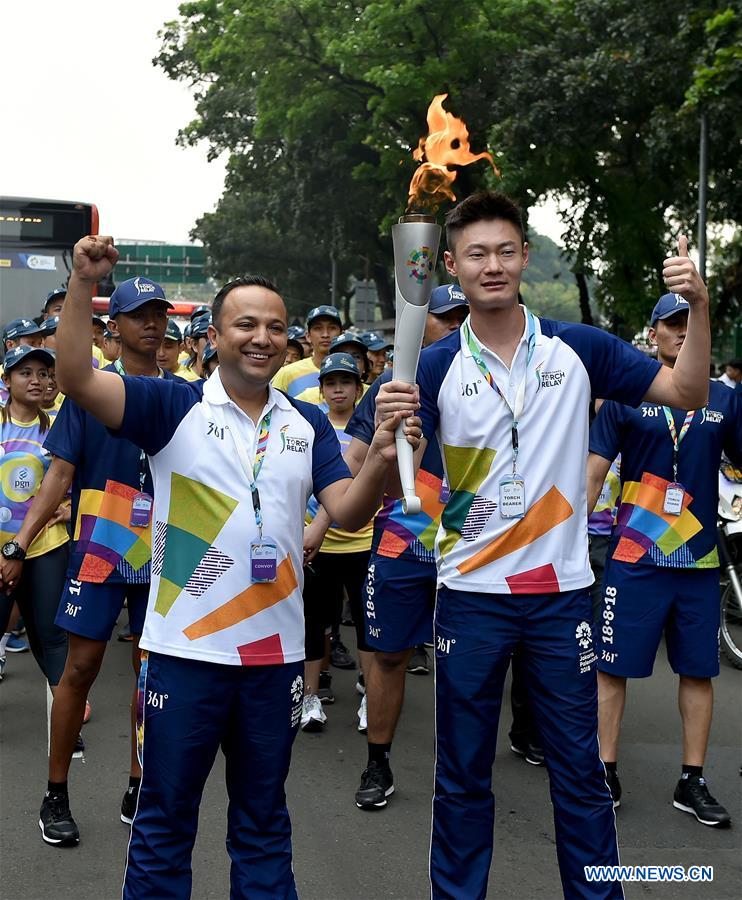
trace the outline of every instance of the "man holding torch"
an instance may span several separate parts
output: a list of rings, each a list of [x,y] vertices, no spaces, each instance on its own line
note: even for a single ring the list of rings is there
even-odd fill
[[[610,335],[586,326],[540,319],[518,303],[518,289],[529,258],[520,212],[508,197],[493,192],[470,195],[447,215],[445,265],[469,299],[471,314],[459,331],[422,352],[417,378],[424,437],[416,458],[434,438],[440,444],[450,495],[437,536],[438,596],[436,611],[436,768],[430,867],[433,900],[485,898],[493,845],[494,803],[491,782],[504,678],[514,648],[522,646],[528,687],[550,777],[559,865],[564,895],[570,898],[622,898],[621,882],[588,882],[584,866],[618,864],[614,809],[598,750],[596,666],[589,587],[593,580],[588,560],[586,474],[589,400],[593,395],[635,406],[645,400],[682,409],[697,408],[707,403],[710,343],[707,289],[687,255],[687,239],[679,239],[678,256],[665,260],[663,274],[668,289],[682,294],[689,302],[688,335],[672,370]],[[380,416],[418,410],[418,390],[398,380],[380,387],[376,404]]]
[[[208,336],[218,353],[220,366],[207,382],[135,377],[93,370],[81,334],[90,333],[92,285],[109,274],[119,257],[111,238],[90,236],[75,245],[67,298],[58,331],[57,377],[63,391],[105,425],[114,437],[129,439],[145,451],[152,474],[154,497],[141,490],[133,498],[121,497],[117,509],[136,522],[153,524],[152,580],[143,637],[137,732],[141,742],[142,782],[130,840],[123,898],[188,898],[191,890],[191,860],[202,790],[220,746],[225,754],[229,804],[227,847],[231,860],[232,897],[292,900],[297,896],[291,864],[291,830],[284,789],[292,745],[300,721],[303,692],[304,625],[302,606],[303,511],[312,492],[334,520],[349,531],[365,526],[380,504],[389,472],[396,458],[395,433],[401,414],[386,421],[376,431],[364,465],[352,481],[331,426],[321,411],[275,390],[269,383],[284,361],[287,338],[287,311],[275,286],[257,275],[238,278],[221,288],[214,301]],[[416,421],[404,425],[411,443],[417,445]]]

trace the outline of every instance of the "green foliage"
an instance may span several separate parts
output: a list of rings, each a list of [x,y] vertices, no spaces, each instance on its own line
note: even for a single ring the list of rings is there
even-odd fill
[[[712,218],[741,221],[742,199],[739,171],[742,119],[737,108],[742,90],[741,26],[738,5],[720,8],[708,1],[636,3],[631,0],[459,0],[454,6],[442,0],[193,0],[180,6],[180,19],[165,26],[158,63],[173,78],[190,82],[197,93],[197,118],[182,131],[182,142],[208,141],[211,154],[229,153],[227,187],[217,210],[199,220],[193,233],[205,241],[216,276],[258,269],[280,282],[295,314],[329,297],[330,257],[336,258],[341,286],[351,273],[376,280],[384,317],[392,315],[390,225],[403,210],[414,163],[410,152],[427,129],[424,115],[434,94],[449,92],[448,108],[467,122],[475,152],[490,146],[504,175],[501,183],[483,162],[460,171],[454,188],[460,198],[482,186],[502,186],[527,208],[548,194],[562,198],[569,266],[583,288],[582,315],[589,315],[585,289],[589,275],[597,276],[599,308],[615,322],[638,328],[660,289],[661,260],[671,251],[679,228],[692,229],[696,213],[698,121],[701,109],[708,113],[711,139],[709,204]],[[573,311],[574,292],[565,274],[537,290],[532,278],[526,284],[550,309]]]

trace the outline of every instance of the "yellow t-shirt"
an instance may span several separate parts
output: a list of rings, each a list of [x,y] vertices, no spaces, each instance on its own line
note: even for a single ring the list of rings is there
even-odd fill
[[[0,545],[10,541],[17,535],[51,462],[51,455],[42,449],[47,433],[40,430],[40,422],[38,417],[29,422],[21,422],[10,417],[7,422],[0,421],[0,513]],[[38,557],[65,544],[69,539],[65,524],[58,523],[52,526],[46,525],[37,536],[28,549],[27,558]]]
[[[190,359],[191,354],[187,351],[182,351],[178,357],[178,361],[181,366],[184,366],[186,362]]]
[[[193,370],[181,364],[178,369],[173,374],[187,381],[192,382],[201,380],[200,376]]]
[[[272,381],[273,387],[286,393],[289,397],[296,398],[308,389],[319,385],[319,368],[313,363],[313,358],[309,357],[283,367],[277,372]]]
[[[97,366],[93,365],[100,370],[111,364],[107,359],[106,359],[101,350],[96,345],[92,345],[92,356],[93,360],[97,361]]]

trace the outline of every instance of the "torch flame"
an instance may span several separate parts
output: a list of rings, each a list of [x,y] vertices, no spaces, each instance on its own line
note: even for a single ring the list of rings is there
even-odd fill
[[[449,166],[464,166],[485,158],[499,177],[499,172],[490,153],[473,154],[470,150],[468,129],[465,123],[443,108],[443,103],[448,94],[436,95],[428,108],[427,117],[429,136],[420,138],[418,147],[413,153],[414,159],[421,162],[410,183],[408,202],[408,211],[422,208],[435,211],[445,198],[454,202],[456,198],[451,186],[457,177],[457,170],[450,170]]]

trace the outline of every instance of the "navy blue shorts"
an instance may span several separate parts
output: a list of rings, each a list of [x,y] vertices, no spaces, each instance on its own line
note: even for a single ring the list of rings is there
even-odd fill
[[[411,560],[389,558],[373,554],[369,562],[368,573],[364,587],[365,596],[364,611],[367,644],[375,650],[385,652],[400,652],[432,640],[437,573],[435,564]]]
[[[598,670],[617,676],[638,678],[650,676],[663,631],[666,639],[668,660],[675,674],[699,678],[715,677],[719,674],[720,591],[718,569],[670,568],[634,564],[608,559],[604,576],[602,607],[598,624]]]
[[[101,584],[67,579],[64,586],[55,621],[58,626],[71,633],[94,640],[109,641],[125,600],[127,601],[130,629],[134,636],[142,635],[149,593],[150,584],[130,585],[121,583]]]

